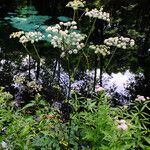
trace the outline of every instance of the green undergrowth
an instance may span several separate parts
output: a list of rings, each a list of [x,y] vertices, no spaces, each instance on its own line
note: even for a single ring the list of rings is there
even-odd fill
[[[104,92],[99,92],[96,96],[91,99],[86,98],[82,97],[78,97],[74,91],[72,94],[72,99],[68,100],[64,103],[70,106],[71,110],[67,119],[66,120],[63,116],[64,111],[52,106],[40,97],[38,96],[32,101],[28,104],[21,108],[16,108],[13,101],[11,99],[13,98],[11,94],[5,92],[1,88],[0,93],[0,149],[17,150],[46,150],[50,149],[55,150],[63,150],[67,149],[72,150],[90,150],[126,150],[139,149],[148,150],[150,142],[149,131],[149,117],[148,113],[150,100],[146,99],[145,101],[136,101],[129,106],[125,107],[120,107],[114,108],[110,107],[109,99]]]

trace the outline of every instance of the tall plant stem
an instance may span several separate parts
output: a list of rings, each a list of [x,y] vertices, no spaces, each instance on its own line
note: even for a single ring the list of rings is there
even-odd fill
[[[69,103],[70,91],[71,91],[71,72],[70,72],[70,60],[69,60],[69,57],[67,58],[67,62],[68,62],[68,74],[69,74],[69,87],[68,87],[68,96],[67,96],[67,101]],[[69,144],[68,148],[67,148],[68,150],[70,149],[70,136],[71,136],[71,118],[69,113],[69,123],[68,123],[68,128],[70,129],[68,130]],[[70,113],[70,112],[69,112]]]
[[[60,59],[59,57],[58,64],[58,84],[60,84],[60,70],[61,68]]]
[[[31,54],[28,50],[25,44],[22,44],[24,48],[27,52],[29,56],[29,63],[28,61],[29,65],[28,68],[29,66],[28,70],[29,68],[29,75],[28,73],[29,79],[30,81],[31,77],[31,65],[30,67],[31,59]]]
[[[95,18],[93,22],[92,26],[87,37],[86,41],[85,42],[85,46],[86,46],[91,35],[94,30],[96,21],[98,19]]]
[[[27,48],[25,44],[22,44],[24,48],[31,57],[32,55]]]
[[[74,10],[73,13],[73,21],[75,21],[76,14],[76,10]]]
[[[114,56],[116,52],[117,48],[117,46],[114,51],[111,56],[111,57],[108,62],[105,68],[104,69],[105,72],[108,67]]]
[[[99,59],[100,65],[100,74],[99,78],[100,82],[100,86],[104,85],[102,83],[103,79],[102,81],[103,69],[103,56],[101,55]]]
[[[40,79],[39,78],[40,72],[40,60],[38,60],[37,63],[37,67],[36,76],[36,80]]]
[[[30,72],[31,68],[30,63],[31,59],[30,58],[30,53],[29,56],[29,63],[28,61],[29,65],[28,68],[29,66],[28,70],[29,68],[29,81],[31,78],[31,70]]]
[[[55,77],[56,70],[58,62],[57,59],[54,65],[53,76],[53,80]]]
[[[41,66],[40,61],[41,59],[37,49],[35,45],[33,44],[34,49],[39,60],[38,61],[38,66],[40,64]],[[30,56],[32,56],[32,55],[27,48],[25,44],[22,44],[25,49]],[[52,73],[44,66],[43,66],[50,75]]]
[[[40,62],[41,58],[40,57],[37,49],[34,43],[33,45],[34,49],[39,60],[37,60],[37,69],[36,80],[38,80],[40,72]]]
[[[83,17],[86,12],[82,12],[84,13],[80,16],[79,21],[80,21],[82,17]]]
[[[88,71],[90,67],[89,66],[88,56],[87,56],[83,50],[82,51],[84,56],[86,60]]]
[[[69,57],[67,58],[68,68],[69,80],[68,93],[67,99],[69,99],[70,95],[71,87],[71,77],[70,68],[70,64]]]
[[[93,92],[95,92],[96,81],[97,75],[97,58],[98,58],[96,54],[95,55],[95,60],[94,73],[94,81],[93,88]]]
[[[81,60],[81,56],[82,56],[81,54],[78,60],[77,64],[72,75],[72,77],[73,77],[77,70],[79,66]]]
[[[34,49],[39,60],[40,62],[41,58],[35,45],[33,44]],[[44,65],[44,67],[47,71],[50,75],[51,73]]]
[[[34,49],[39,60],[41,59],[39,55],[38,51],[34,43],[33,45]]]
[[[94,30],[96,21],[98,19],[95,18],[91,28],[85,42],[85,47],[86,47],[88,42],[91,35]],[[86,60],[88,69],[89,71],[89,63],[88,58],[84,51],[82,50],[84,56]]]

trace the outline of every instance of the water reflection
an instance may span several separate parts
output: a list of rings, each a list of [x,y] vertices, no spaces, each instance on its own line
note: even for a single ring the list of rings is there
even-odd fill
[[[41,57],[41,61],[39,63],[32,48],[30,46],[30,51],[34,57],[34,58],[27,54],[20,44],[15,41],[9,40],[9,35],[12,31],[16,30],[33,31],[40,30],[43,34],[48,24],[53,24],[52,20],[53,18],[49,16],[45,16],[38,14],[38,11],[32,6],[28,7],[24,7],[20,6],[22,7],[17,8],[15,12],[9,12],[7,16],[0,22],[0,32],[2,33],[0,39],[0,75],[0,86],[4,86],[7,90],[15,94],[15,99],[18,100],[22,99],[27,101],[33,98],[34,94],[34,91],[27,91],[26,87],[21,88],[14,83],[14,78],[17,76],[24,76],[27,80],[32,81],[37,81],[43,88],[43,90],[39,92],[46,97],[44,98],[52,102],[55,101],[60,101],[64,100],[69,93],[69,76],[65,61],[60,61],[59,55],[57,51],[50,47],[49,43],[41,43],[38,45],[39,53]],[[111,95],[116,99],[118,103],[126,103],[129,98],[129,94],[130,90],[126,91],[126,86],[129,90],[130,81],[132,84],[137,82],[133,79],[135,78],[135,74],[130,73],[128,70],[123,73],[113,73],[110,75],[104,73],[102,78],[104,86]],[[86,96],[92,94],[94,81],[94,71],[89,71],[82,65],[86,64],[83,61],[78,71],[75,75],[75,81],[71,83],[71,88],[76,90],[80,93]],[[67,21],[71,19],[68,17],[61,16],[55,18],[62,21]],[[100,76],[100,71],[98,68],[97,72],[97,76]],[[99,82],[98,77],[95,81]],[[3,28],[8,29],[3,31]],[[74,57],[73,61],[76,59]],[[130,89],[134,89],[133,87]]]
[[[124,71],[126,72],[120,73],[122,72],[115,73],[111,73],[111,75],[105,74],[103,75],[105,80],[106,80],[105,82],[105,86],[108,90],[109,89],[114,86],[116,87],[116,92],[124,94],[126,94],[126,88],[128,85],[130,80],[131,82],[131,79],[133,83],[134,82],[135,74],[130,72],[129,70]]]
[[[51,16],[39,15],[37,10],[32,6],[28,6],[24,7],[20,7],[15,10],[15,13],[9,12],[7,17],[3,18],[9,23],[10,23],[11,26],[19,30],[26,31],[37,31],[37,30],[43,33],[44,34],[45,34],[45,30],[47,27],[45,24],[46,21],[50,22]]]

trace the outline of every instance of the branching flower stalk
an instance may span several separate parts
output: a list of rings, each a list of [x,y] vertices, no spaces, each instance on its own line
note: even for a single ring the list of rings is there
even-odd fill
[[[87,16],[91,18],[94,18],[94,20],[91,28],[87,37],[84,45],[86,46],[82,49],[82,53],[86,60],[87,64],[87,67],[89,71],[89,64],[88,57],[85,53],[84,50],[87,46],[87,44],[91,35],[93,32],[95,28],[96,20],[99,19],[109,22],[110,22],[110,17],[109,13],[104,12],[102,7],[101,9],[100,7],[100,10],[98,10],[96,8],[94,9],[90,10],[92,11],[88,11],[88,8],[85,14],[85,16]],[[67,5],[67,7],[72,7],[74,11],[73,21],[75,18],[76,10],[80,9],[78,8],[80,7],[84,7],[84,3],[86,3],[80,0],[74,0],[73,2],[69,2]],[[77,69],[80,62],[81,57],[82,58],[80,55],[79,60],[77,64],[77,66],[74,70],[74,71],[73,75],[75,73]],[[105,53],[105,51],[103,52],[101,53],[105,55],[107,54],[107,48]],[[98,53],[98,51],[95,51],[95,53]],[[82,16],[84,14],[83,12]],[[97,47],[96,50],[98,49]],[[108,52],[109,54],[109,51]],[[95,88],[95,85],[94,86]]]
[[[105,21],[110,22],[110,17],[109,13],[107,13],[103,11],[103,7],[101,7],[98,11],[96,8],[91,10],[92,11],[87,11],[85,14],[85,16],[87,16],[91,18],[94,18],[93,24],[90,31],[87,39],[85,45],[87,45],[90,35],[91,35],[95,28],[95,26],[97,19],[99,19]],[[89,48],[95,50],[95,69],[94,73],[95,71],[94,77],[93,92],[95,92],[96,79],[97,75],[97,60],[98,56],[96,55],[101,55],[99,56],[103,55],[104,56],[109,54],[110,52],[108,51],[109,47],[107,47],[104,45],[90,45]],[[102,76],[101,75],[100,73],[100,80]],[[100,82],[102,86],[101,79],[100,81]],[[101,68],[102,69],[102,65]],[[102,70],[101,71],[102,74]]]

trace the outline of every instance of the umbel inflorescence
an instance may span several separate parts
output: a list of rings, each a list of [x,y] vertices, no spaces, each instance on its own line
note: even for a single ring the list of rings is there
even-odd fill
[[[77,9],[85,7],[85,4],[86,2],[82,0],[76,0],[68,2],[68,5],[67,3],[66,7],[70,7],[74,9],[74,10],[78,10]]]
[[[109,46],[116,46],[118,48],[126,49],[134,46],[135,45],[135,41],[132,39],[126,37],[120,36],[122,37],[111,37],[107,39],[104,40],[104,43]]]
[[[91,18],[95,18],[107,21],[108,22],[110,22],[110,14],[106,12],[103,11],[103,8],[100,8],[99,11],[96,7],[95,9],[92,9],[92,10],[85,13],[85,16],[89,16]]]
[[[33,44],[35,42],[37,42],[44,39],[45,37],[42,33],[38,31],[38,32],[33,31],[35,32],[28,32],[20,31],[18,32],[13,32],[10,36],[10,38],[19,38],[19,42],[23,44],[29,42]]]
[[[110,47],[105,45],[90,45],[89,48],[94,50],[95,54],[101,55],[105,56],[110,54],[110,50],[109,52]]]
[[[115,47],[124,49],[131,48],[135,45],[135,41],[134,40],[127,37],[119,36],[121,37],[111,37],[107,39],[103,40],[105,41],[99,45],[88,45],[88,39],[90,38],[83,34],[79,31],[81,30],[77,30],[77,24],[74,20],[69,22],[61,22],[58,24],[51,26],[47,27],[46,31],[47,33],[46,41],[48,38],[48,40],[54,48],[57,48],[61,50],[61,54],[60,57],[66,57],[72,54],[78,54],[80,50],[84,48],[84,49],[88,48],[94,50],[94,54],[105,56],[111,54],[110,49],[113,45]],[[20,32],[15,32],[10,35],[10,38],[19,38],[19,42],[23,44],[28,43],[28,42],[32,44],[41,40],[45,40],[45,36],[40,32],[30,32],[18,31]],[[99,10],[96,8],[89,11],[86,11],[85,16],[92,18],[103,20],[109,22],[110,22],[110,14],[106,12],[103,11],[103,7],[102,6]],[[71,7],[75,10],[79,8],[81,8],[85,6],[85,1],[79,0],[75,0],[70,2],[67,4],[67,7]],[[84,40],[87,41],[85,43]],[[86,37],[88,38],[85,40]]]
[[[77,23],[74,21],[70,22],[65,22],[67,23],[59,22],[61,23],[54,25],[56,26],[51,26],[46,29],[47,33],[48,31],[48,36],[49,40],[55,49],[56,47],[61,49],[61,57],[65,57],[67,55],[73,54],[77,54],[79,51],[80,50],[84,47],[84,43],[83,42],[86,36],[87,35],[79,33],[76,29],[77,29]]]

